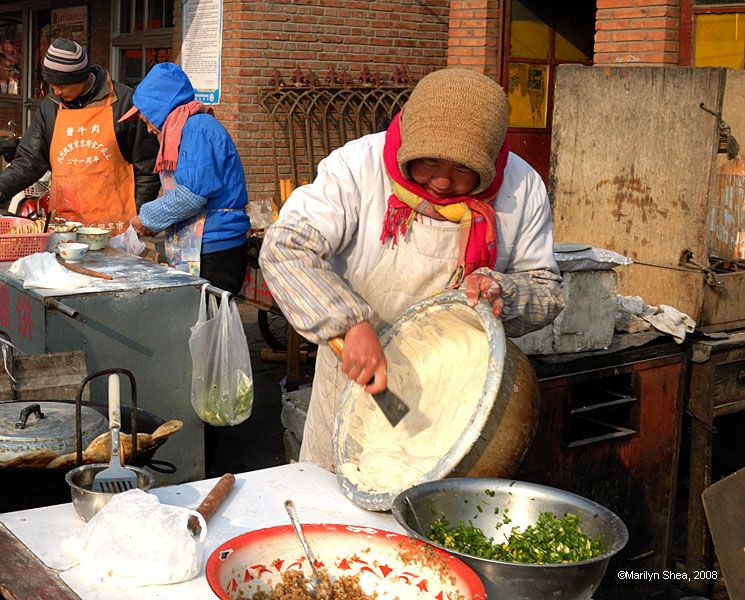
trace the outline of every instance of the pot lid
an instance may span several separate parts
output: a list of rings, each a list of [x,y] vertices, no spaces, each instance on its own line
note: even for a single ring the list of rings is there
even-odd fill
[[[76,447],[75,405],[71,403],[48,401],[17,401],[0,403],[0,462],[37,450],[51,449],[61,455],[74,451]],[[98,435],[108,429],[107,419],[95,409],[81,405],[81,420],[83,443],[83,449]]]

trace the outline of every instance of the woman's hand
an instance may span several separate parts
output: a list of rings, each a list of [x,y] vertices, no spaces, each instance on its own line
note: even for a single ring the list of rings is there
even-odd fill
[[[131,224],[133,228],[134,228],[138,235],[148,237],[152,237],[158,234],[143,225],[139,215],[137,215],[131,220]]]
[[[488,275],[472,273],[465,278],[464,283],[468,304],[471,308],[475,307],[479,299],[487,301],[491,306],[493,315],[498,318],[501,314],[504,306],[504,300],[502,297],[502,288],[498,281]]]
[[[348,330],[344,338],[344,347],[342,361],[342,370],[348,378],[364,386],[367,393],[376,394],[383,391],[387,388],[387,365],[383,350],[376,333],[371,324],[367,322],[362,322]]]

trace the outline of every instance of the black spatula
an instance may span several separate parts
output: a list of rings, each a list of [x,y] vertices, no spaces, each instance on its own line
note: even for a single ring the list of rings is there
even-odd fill
[[[373,398],[389,422],[394,428],[406,415],[410,409],[402,400],[389,389],[377,394],[371,394]],[[338,357],[342,359],[344,343],[342,337],[336,337],[329,340],[328,344]]]

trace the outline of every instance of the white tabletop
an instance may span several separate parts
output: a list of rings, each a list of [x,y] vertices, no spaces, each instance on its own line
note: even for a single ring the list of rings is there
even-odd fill
[[[208,524],[203,563],[214,549],[229,539],[251,530],[290,523],[283,505],[285,499],[293,498],[302,522],[310,523],[332,523],[355,524],[404,533],[391,514],[369,512],[357,507],[343,495],[333,474],[311,463],[297,463],[237,475],[234,489]],[[179,584],[128,589],[121,589],[87,578],[80,567],[66,568],[67,560],[62,551],[62,541],[85,526],[70,503],[42,508],[0,514],[0,521],[27,547],[49,567],[58,570],[62,580],[84,600],[130,600],[169,599],[210,600],[215,598],[204,576],[204,567],[196,579]],[[213,479],[160,488],[152,490],[162,503],[195,508],[218,480]]]

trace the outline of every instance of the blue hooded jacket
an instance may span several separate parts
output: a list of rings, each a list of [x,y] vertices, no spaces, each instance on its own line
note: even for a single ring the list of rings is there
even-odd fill
[[[202,254],[231,249],[244,243],[251,223],[245,209],[248,201],[244,173],[240,158],[230,135],[214,116],[203,112],[190,117],[183,127],[175,178],[177,187],[154,200],[143,204],[140,210],[140,217],[144,226],[154,231],[159,231],[206,210],[206,218],[202,243]],[[173,63],[160,63],[153,67],[134,92],[133,104],[156,128],[161,129],[167,117],[176,107],[194,100],[195,96],[190,80],[181,68]]]

